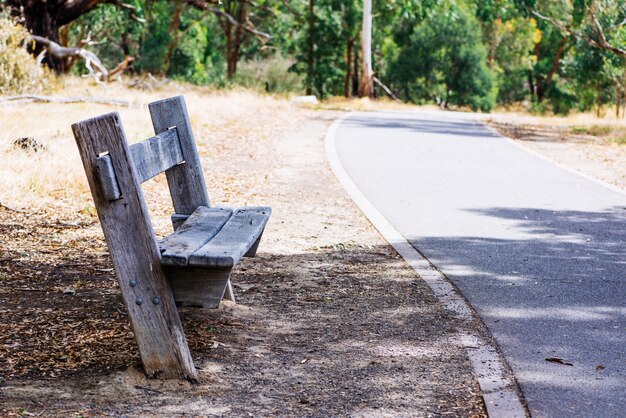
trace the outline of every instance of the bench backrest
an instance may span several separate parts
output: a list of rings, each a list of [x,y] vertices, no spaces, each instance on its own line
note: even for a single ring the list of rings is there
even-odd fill
[[[129,147],[118,113],[111,113],[76,123],[72,126],[97,211],[113,262],[124,301],[127,306],[146,372],[150,374],[161,372],[170,377],[196,378],[196,374],[170,288],[161,265],[159,250],[140,183],[165,170],[175,213],[188,216],[199,206],[209,206],[209,200],[183,96],[152,102],[149,106],[156,137]]]
[[[184,100],[181,96],[150,103],[149,107],[156,135],[144,141],[129,146],[130,159],[135,169],[137,183],[142,183],[156,176],[162,172],[166,172],[173,204],[176,213],[182,215],[189,215],[199,206],[209,206],[209,200],[194,138],[191,130]],[[103,191],[107,200],[116,200],[122,198],[122,193],[120,189],[109,149],[99,153],[96,162]],[[83,121],[81,125],[90,121]]]

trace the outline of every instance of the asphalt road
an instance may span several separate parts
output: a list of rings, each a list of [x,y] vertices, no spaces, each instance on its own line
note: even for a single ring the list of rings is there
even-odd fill
[[[458,287],[492,332],[517,378],[532,415],[538,417],[626,417],[626,196],[554,165],[495,134],[470,115],[438,112],[427,113],[381,112],[353,115],[342,122],[336,131],[336,146],[342,164],[356,185],[397,230],[432,262]]]

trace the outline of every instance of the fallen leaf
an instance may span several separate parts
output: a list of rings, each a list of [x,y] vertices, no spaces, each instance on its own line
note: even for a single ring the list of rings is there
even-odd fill
[[[550,357],[545,359],[546,361],[560,364],[564,365],[573,366],[573,364],[568,362],[564,359],[556,357]]]

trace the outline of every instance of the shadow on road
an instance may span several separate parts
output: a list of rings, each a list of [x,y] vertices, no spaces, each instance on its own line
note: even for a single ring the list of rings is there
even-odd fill
[[[421,115],[416,115],[404,114],[409,117],[383,118],[371,118],[367,116],[353,116],[345,120],[341,125],[348,128],[377,129],[397,129],[429,134],[456,135],[470,138],[475,137],[485,138],[486,137],[498,137],[498,135],[483,125],[468,121],[463,121],[459,119],[441,120],[430,120]]]
[[[474,214],[492,219],[493,225],[504,219],[513,231],[507,240],[474,236],[421,237],[410,240],[448,275],[469,299],[489,327],[500,335],[499,341],[510,359],[521,381],[532,384],[531,388],[522,386],[527,395],[539,387],[544,387],[544,396],[565,399],[587,397],[589,402],[597,402],[598,416],[612,416],[626,404],[623,388],[626,378],[626,207],[615,207],[602,211],[593,212],[573,211],[558,211],[530,208],[508,208],[466,209]]]

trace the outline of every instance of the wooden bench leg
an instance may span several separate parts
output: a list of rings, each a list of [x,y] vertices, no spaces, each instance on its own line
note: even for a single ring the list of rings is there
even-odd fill
[[[255,256],[259,246],[261,239],[263,235],[263,233],[262,231],[258,238],[252,246],[244,255],[244,257],[253,257]]]
[[[226,289],[224,296],[224,298],[229,300],[234,303],[236,303],[233,287],[230,279],[229,279],[227,284]]]
[[[177,306],[183,306],[207,308],[217,308],[222,300],[227,294],[230,283],[231,268],[220,269],[209,269],[186,267],[165,267],[165,271],[169,281],[174,297]]]

